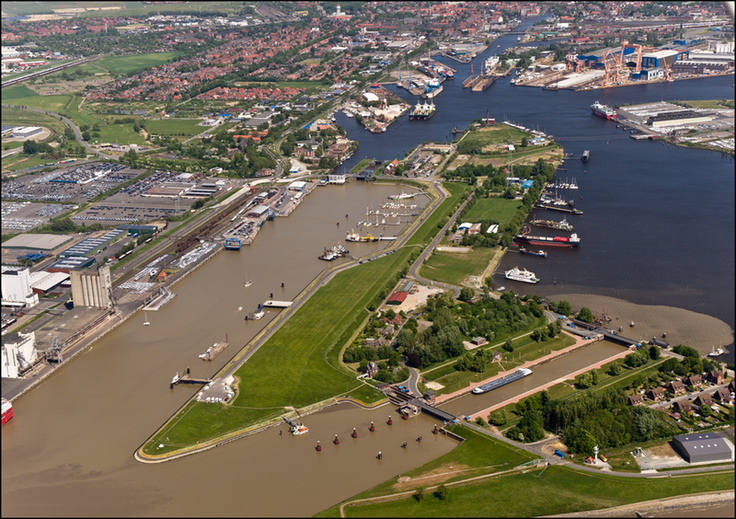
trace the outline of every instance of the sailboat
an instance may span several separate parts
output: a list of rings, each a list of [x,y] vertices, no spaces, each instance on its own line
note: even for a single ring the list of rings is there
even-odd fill
[[[247,271],[245,277],[244,287],[249,287],[252,283],[252,281],[247,278]]]
[[[150,324],[150,323],[147,318],[147,313],[143,314],[145,315],[145,320],[143,324],[145,326],[151,325]]]

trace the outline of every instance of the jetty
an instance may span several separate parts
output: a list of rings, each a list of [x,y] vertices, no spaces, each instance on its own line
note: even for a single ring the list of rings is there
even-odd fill
[[[172,388],[176,385],[181,384],[200,384],[204,385],[212,382],[212,379],[204,378],[190,377],[190,368],[188,367],[181,375],[178,371],[173,378],[170,384],[170,388]]]
[[[229,342],[227,341],[216,343],[205,352],[199,355],[200,358],[205,361],[211,361],[215,359],[225,348],[229,346]]]

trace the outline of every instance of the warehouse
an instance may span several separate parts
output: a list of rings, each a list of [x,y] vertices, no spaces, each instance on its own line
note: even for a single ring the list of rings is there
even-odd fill
[[[700,434],[692,434],[676,436],[673,439],[673,445],[675,449],[684,459],[690,463],[696,463],[733,460],[733,454],[730,447],[723,438],[713,433],[704,433]]]
[[[98,238],[89,237],[60,253],[59,256],[63,257],[76,256],[86,256],[94,253],[95,251],[103,248],[125,235],[125,231],[120,229],[115,229]]]
[[[36,271],[38,272],[31,272],[30,279],[32,290],[35,294],[41,295],[45,295],[71,277],[68,273],[60,272],[54,272]]]
[[[35,135],[40,134],[43,130],[43,128],[36,126],[29,127],[23,127],[17,128],[13,130],[13,137],[18,138],[27,139]]]
[[[652,127],[671,126],[676,126],[686,124],[693,124],[711,121],[713,117],[709,115],[689,110],[681,111],[662,113],[650,116],[647,121],[647,125]]]
[[[51,273],[56,272],[61,272],[69,274],[71,270],[85,268],[95,263],[95,259],[82,256],[83,257],[75,257],[66,258],[48,267],[46,270]]]
[[[3,249],[17,249],[30,250],[48,253],[55,253],[56,250],[73,241],[73,237],[61,235],[41,234],[20,234],[3,243]]]

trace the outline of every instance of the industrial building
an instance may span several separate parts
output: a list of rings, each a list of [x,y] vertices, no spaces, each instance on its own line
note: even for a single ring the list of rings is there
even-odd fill
[[[723,438],[713,433],[704,433],[700,434],[692,434],[676,436],[673,439],[673,445],[675,449],[684,459],[690,463],[696,463],[733,460],[733,453],[730,447]]]
[[[673,126],[688,124],[694,124],[711,121],[713,117],[706,114],[689,110],[684,111],[670,112],[653,115],[648,118],[647,123],[650,127]]]
[[[660,79],[664,77],[664,70],[660,68],[651,68],[647,69],[642,69],[641,71],[633,73],[632,76],[633,79],[644,80],[649,80]]]
[[[38,302],[38,296],[33,292],[30,279],[30,272],[29,268],[19,267],[2,266],[2,281],[1,285],[2,291],[2,306],[30,307],[35,306]]]
[[[31,273],[30,278],[32,291],[36,294],[40,295],[44,295],[48,293],[65,281],[71,277],[68,273],[60,272],[55,272],[37,271]]]
[[[19,333],[9,333],[2,336],[2,348],[0,357],[2,378],[19,378],[23,373],[31,368],[36,359],[37,354],[34,331],[27,334]]]
[[[112,243],[124,235],[125,235],[125,231],[120,229],[115,229],[98,238],[87,238],[60,253],[59,256],[63,257],[78,256],[86,256],[92,254],[97,250],[101,249]]]
[[[73,237],[61,235],[43,234],[21,234],[4,242],[1,246],[5,249],[16,249],[31,250],[45,253],[54,254],[55,252],[73,241]]]
[[[101,309],[109,308],[112,304],[110,298],[111,286],[111,279],[109,267],[105,265],[100,267],[98,271],[86,270],[75,270],[71,271],[72,295],[75,306],[95,307]]]
[[[20,138],[27,139],[35,135],[37,135],[43,132],[43,128],[36,126],[29,127],[18,127],[13,130],[13,138]]]
[[[61,272],[69,274],[72,270],[85,268],[93,264],[95,260],[93,257],[75,256],[71,256],[60,261],[48,267],[46,270],[51,273],[56,272]]]
[[[672,66],[677,60],[679,53],[677,50],[662,50],[659,51],[642,55],[642,68],[658,68],[668,66]]]

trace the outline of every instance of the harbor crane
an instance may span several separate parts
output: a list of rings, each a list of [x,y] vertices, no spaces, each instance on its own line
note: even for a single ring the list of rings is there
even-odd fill
[[[636,59],[635,72],[641,72],[642,55],[643,47],[638,44],[629,44],[628,40],[623,40],[621,50],[621,57],[620,61],[622,68],[624,63],[624,50],[627,48],[634,48],[636,52]]]

